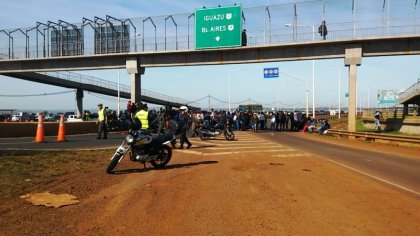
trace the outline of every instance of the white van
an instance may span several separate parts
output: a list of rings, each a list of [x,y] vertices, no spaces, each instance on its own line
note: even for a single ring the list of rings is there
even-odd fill
[[[13,115],[11,119],[11,121],[16,122],[16,121],[20,121],[21,120],[21,116],[17,115]]]
[[[69,122],[82,122],[83,120],[76,115],[68,115],[67,120]]]

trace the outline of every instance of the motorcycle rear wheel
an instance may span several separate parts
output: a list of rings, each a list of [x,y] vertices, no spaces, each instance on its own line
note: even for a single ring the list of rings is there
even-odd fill
[[[227,131],[223,133],[225,134],[224,135],[226,139],[226,140],[231,141],[235,140],[234,139],[234,133],[231,131]]]
[[[166,166],[169,162],[171,158],[172,154],[172,150],[169,146],[165,145],[163,145],[160,150],[157,158],[151,161],[152,166],[158,169],[158,168],[162,168]]]
[[[113,173],[113,169],[116,167],[122,156],[122,154],[116,153],[111,159],[111,160],[107,168],[106,172],[109,174]]]

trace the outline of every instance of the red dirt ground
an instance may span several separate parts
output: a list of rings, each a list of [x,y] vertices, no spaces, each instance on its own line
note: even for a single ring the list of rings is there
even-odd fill
[[[192,139],[194,149],[182,151],[176,150],[167,169],[157,170],[150,168],[143,170],[141,166],[126,159],[117,168],[119,174],[109,175],[104,172],[110,156],[99,156],[96,162],[87,169],[48,179],[33,192],[49,191],[56,194],[65,193],[76,195],[80,200],[80,204],[55,209],[32,205],[16,196],[4,199],[0,202],[0,235],[420,235],[420,203],[419,198],[311,155],[301,155],[301,151],[275,144],[262,148],[264,142],[253,137],[251,133],[237,132],[238,142],[225,143],[222,139],[208,141],[206,145],[196,139]],[[413,158],[418,158],[419,149],[414,149],[374,144],[369,148],[390,152],[401,153]],[[280,156],[268,155],[261,150],[276,148],[280,154],[287,153],[291,154]],[[349,144],[339,140],[338,145],[350,145],[362,148],[364,144],[353,142]],[[241,153],[247,148],[256,152]],[[306,136],[310,138],[326,139],[322,137]]]

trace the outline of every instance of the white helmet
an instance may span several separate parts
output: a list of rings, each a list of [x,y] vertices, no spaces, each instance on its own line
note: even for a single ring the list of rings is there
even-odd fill
[[[182,106],[178,109],[182,110],[186,110],[184,111],[188,112],[188,107],[186,106]]]

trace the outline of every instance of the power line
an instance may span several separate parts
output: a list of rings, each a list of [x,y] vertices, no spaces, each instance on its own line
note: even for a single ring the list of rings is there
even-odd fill
[[[74,90],[70,91],[60,92],[50,93],[34,94],[17,95],[0,95],[0,97],[28,97],[43,96],[47,96],[61,94],[72,93],[76,91]]]
[[[107,96],[98,94],[95,94],[91,92],[88,92],[88,94],[94,97],[109,101],[115,101],[115,99],[113,99]]]

